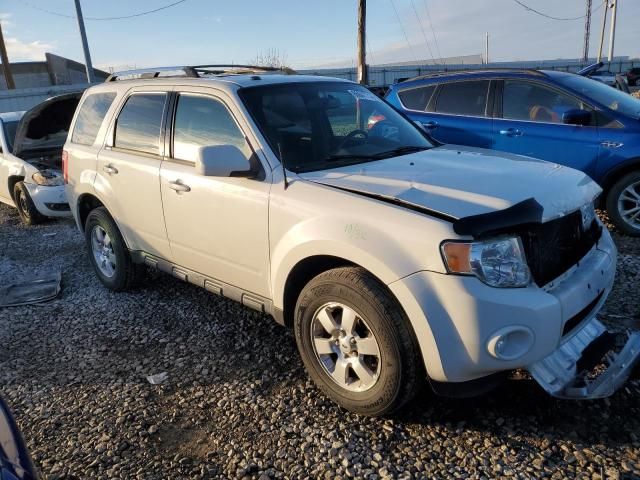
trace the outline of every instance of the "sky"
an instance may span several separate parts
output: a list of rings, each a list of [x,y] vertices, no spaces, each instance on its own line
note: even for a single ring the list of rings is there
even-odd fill
[[[104,21],[86,20],[86,28],[94,66],[107,70],[154,66],[212,63],[250,63],[262,52],[274,48],[292,68],[355,65],[356,52],[357,0],[187,0],[180,4],[152,14],[130,19]],[[490,61],[534,60],[579,57],[582,52],[584,20],[556,21],[531,13],[513,0],[369,0],[367,4],[368,63],[375,64],[453,56],[480,54],[484,52],[485,32],[490,33]],[[83,62],[82,48],[76,20],[45,13],[40,9],[71,16],[75,15],[74,0],[1,0],[0,15],[10,61],[43,60],[47,51]],[[618,0],[618,16],[615,54],[640,58],[640,0]],[[84,17],[108,17],[129,15],[170,4],[176,0],[82,0]],[[582,16],[585,12],[585,0],[521,0],[527,5],[549,15],[566,18]],[[601,0],[593,0],[594,8],[590,53],[595,56],[604,11]]]

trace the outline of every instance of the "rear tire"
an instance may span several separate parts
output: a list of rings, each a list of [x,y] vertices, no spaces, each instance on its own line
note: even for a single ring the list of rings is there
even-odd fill
[[[606,197],[606,208],[610,219],[619,230],[628,235],[636,237],[640,236],[640,171],[635,171],[626,175],[617,181],[610,189]]]
[[[392,413],[411,400],[424,382],[423,364],[418,345],[408,320],[401,307],[385,286],[364,269],[355,267],[344,267],[330,270],[315,277],[304,287],[297,302],[294,321],[295,337],[301,357],[310,376],[319,388],[336,403],[353,412],[368,416],[378,416]]]
[[[109,289],[117,292],[127,290],[140,284],[144,276],[145,271],[144,266],[133,262],[122,236],[115,222],[103,206],[90,211],[85,224],[85,238],[88,249],[90,260],[96,274],[102,283]]]
[[[13,192],[15,204],[22,222],[26,225],[34,225],[42,222],[46,217],[44,216],[37,210],[33,201],[24,182],[20,181],[15,184]]]

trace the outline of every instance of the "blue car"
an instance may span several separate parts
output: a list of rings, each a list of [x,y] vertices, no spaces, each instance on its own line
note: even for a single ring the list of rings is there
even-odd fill
[[[629,235],[640,236],[640,100],[604,84],[576,74],[554,71],[520,70],[478,70],[474,71],[442,73],[419,77],[392,85],[385,99],[425,128],[433,138],[443,143],[465,145],[498,150],[534,157],[582,170],[600,184],[604,192],[600,199],[614,225]]]
[[[26,447],[21,434],[18,429],[11,413],[4,400],[0,396],[0,480],[36,480],[39,478]]]

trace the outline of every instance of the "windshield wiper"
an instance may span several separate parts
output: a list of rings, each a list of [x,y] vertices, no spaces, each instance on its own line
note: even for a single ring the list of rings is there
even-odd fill
[[[395,149],[374,154],[365,155],[363,154],[351,154],[331,155],[323,159],[328,162],[332,161],[347,160],[378,160],[426,150],[432,147],[424,146],[402,146]]]
[[[343,154],[339,155],[330,155],[323,160],[331,163],[331,161],[348,160],[354,159],[355,160],[374,160],[379,158],[375,155],[350,154]]]
[[[372,158],[380,159],[393,157],[426,150],[432,147],[424,146],[405,146],[403,147],[399,147],[395,149],[379,153],[372,156]]]

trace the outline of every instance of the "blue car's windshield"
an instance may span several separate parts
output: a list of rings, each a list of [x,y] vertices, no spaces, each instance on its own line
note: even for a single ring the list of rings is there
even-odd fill
[[[557,79],[559,82],[569,88],[580,93],[613,110],[622,114],[636,119],[640,118],[640,100],[626,93],[600,82],[576,75],[571,75]]]
[[[19,122],[17,121],[10,121],[8,122],[2,122],[4,129],[5,138],[7,142],[10,153],[13,151],[13,143],[15,139],[17,127]]]

